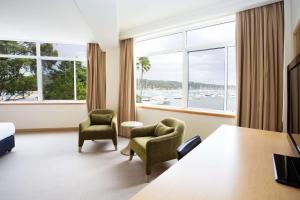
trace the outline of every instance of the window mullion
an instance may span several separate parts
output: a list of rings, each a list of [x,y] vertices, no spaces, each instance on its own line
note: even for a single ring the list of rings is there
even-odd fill
[[[182,85],[183,89],[182,94],[183,92],[183,97],[184,107],[188,108],[188,81],[189,83],[188,76],[188,60],[187,43],[186,31],[184,31],[182,32],[183,36],[183,50],[184,48],[183,55],[183,80]]]
[[[227,111],[227,101],[228,85],[228,46],[226,46],[225,49],[225,74],[224,73],[225,78],[224,81],[225,79],[224,86],[224,111]]]
[[[38,100],[39,102],[43,101],[43,92],[42,75],[42,64],[41,60],[40,43],[38,42],[36,42],[36,46],[37,60],[37,80],[38,96]]]
[[[73,69],[74,71],[73,75],[74,73],[74,100],[77,100],[77,87],[76,83],[77,85],[76,80],[76,75],[77,77],[76,72],[76,62],[74,59],[73,67],[74,65]]]

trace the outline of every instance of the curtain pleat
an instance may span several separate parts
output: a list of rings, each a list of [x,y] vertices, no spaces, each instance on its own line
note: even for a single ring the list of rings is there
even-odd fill
[[[127,40],[122,40],[120,43],[120,75],[119,96],[119,100],[118,119],[120,124],[121,123],[125,121],[133,121],[136,119],[135,100],[135,91],[134,87],[135,83],[134,78],[134,68],[133,45],[133,39],[125,39]],[[129,137],[130,133],[129,130],[122,128],[119,123],[119,125],[119,132],[120,136],[127,137]]]
[[[106,108],[106,52],[102,51],[99,45],[95,43],[89,43],[87,48],[88,48],[87,77],[87,107],[89,112],[96,109],[101,109]]]
[[[294,39],[293,44],[294,42],[294,56],[298,55],[300,52],[300,20],[299,20],[295,28],[293,35],[294,35]]]
[[[283,57],[284,25],[283,2],[276,3],[248,10],[237,13],[236,18],[236,44],[237,68],[238,102],[238,107],[237,111],[238,115],[238,125],[244,127],[276,131],[282,131],[283,87]]]

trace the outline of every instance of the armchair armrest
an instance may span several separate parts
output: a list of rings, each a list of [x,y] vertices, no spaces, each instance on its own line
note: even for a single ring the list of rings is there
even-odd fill
[[[155,161],[156,159],[161,161],[166,160],[167,160],[171,157],[175,157],[176,159],[176,150],[181,143],[182,142],[182,138],[180,134],[177,134],[179,133],[175,131],[175,132],[165,135],[153,138],[148,141],[146,145],[147,153],[147,154],[152,156],[151,160]]]
[[[153,136],[156,125],[155,123],[155,125],[143,126],[144,127],[135,128],[131,130],[130,139],[137,137],[140,137]]]
[[[112,119],[111,126],[112,128],[116,133],[118,136],[118,129],[117,116],[114,116]]]
[[[79,125],[79,132],[81,132],[85,129],[89,127],[91,123],[90,120],[90,118],[85,119],[87,120],[82,121]]]

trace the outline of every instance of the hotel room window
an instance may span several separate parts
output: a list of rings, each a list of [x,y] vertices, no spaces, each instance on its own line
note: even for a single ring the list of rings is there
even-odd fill
[[[61,44],[32,42],[10,41],[0,40],[0,101],[31,101],[54,100],[85,100],[86,92],[86,65],[86,45]]]
[[[37,86],[37,63],[35,58],[36,52],[36,44],[32,42],[8,41],[0,40],[0,101],[36,101],[38,97]]]
[[[224,94],[225,76],[224,78],[225,70],[225,48],[217,48],[215,49],[201,50],[197,51],[189,52],[189,90],[188,105],[189,107],[210,109],[217,110],[224,110]]]
[[[187,32],[187,43],[189,66],[189,86],[188,107],[224,111],[235,112],[236,108],[235,59],[235,22],[230,22],[228,23],[223,23],[193,30]]]
[[[168,106],[180,107],[210,111],[235,112],[236,110],[235,45],[235,21],[230,21],[197,28],[184,28],[179,32],[174,32],[173,34],[149,39],[145,36],[135,39],[136,78],[137,82],[136,99],[137,103]]]
[[[41,48],[43,79],[43,100],[84,100],[86,95],[86,65],[84,59],[86,59],[86,47],[82,45],[60,44],[50,43],[41,43]]]
[[[156,105],[161,105],[183,107],[182,90],[182,83],[183,79],[182,70],[182,61],[183,56],[181,51],[182,39],[182,34],[179,33],[148,40],[137,42],[135,47],[136,63],[136,76],[137,84],[136,97],[137,103]]]

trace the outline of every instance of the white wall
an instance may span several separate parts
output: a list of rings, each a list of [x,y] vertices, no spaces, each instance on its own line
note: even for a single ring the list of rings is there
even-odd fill
[[[11,105],[0,105],[0,122],[13,122],[17,129],[47,128],[77,127],[79,122],[83,120],[86,115],[87,110],[85,104],[56,105],[15,105],[9,104]]]
[[[300,18],[300,1],[298,0],[292,0],[291,3],[292,7],[291,5],[292,11],[291,10],[292,16],[292,25],[293,29],[294,29],[297,23]]]
[[[109,108],[117,111],[118,109],[119,80],[119,48],[113,48],[111,49],[107,49],[106,52],[106,79],[106,97],[107,95],[106,102],[107,108]]]
[[[0,12],[0,38],[3,39],[36,40],[70,43],[82,43],[94,40],[94,36],[91,30],[82,17],[78,9],[72,0],[53,0],[49,1],[31,0],[22,1],[18,0],[11,0],[7,1],[1,1]]]
[[[284,26],[285,24],[284,31],[284,82],[284,95],[283,116],[283,131],[287,131],[287,91],[286,84],[287,86],[286,79],[287,67],[288,65],[294,57],[293,52],[293,32],[295,27],[297,23],[300,18],[300,1],[298,0],[284,0]]]
[[[146,125],[150,125],[156,123],[162,119],[168,117],[172,117],[177,118],[183,120],[186,124],[186,134],[184,138],[184,140],[191,138],[191,137],[196,135],[200,135],[201,138],[204,139],[217,129],[220,125],[224,124],[235,125],[235,119],[233,118],[216,117],[203,115],[191,114],[182,113],[166,111],[146,109],[142,108],[138,108],[137,111],[137,116],[138,120],[143,122],[145,126]]]

